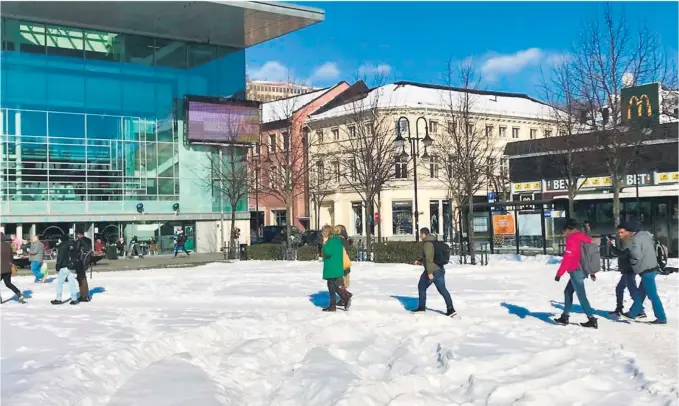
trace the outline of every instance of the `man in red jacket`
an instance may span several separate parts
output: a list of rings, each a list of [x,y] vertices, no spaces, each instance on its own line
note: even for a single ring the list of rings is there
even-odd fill
[[[587,277],[584,272],[580,269],[581,247],[583,243],[592,243],[591,238],[577,229],[577,222],[570,218],[563,230],[563,234],[566,239],[566,243],[564,255],[560,266],[554,279],[559,282],[561,277],[567,272],[570,279],[564,291],[565,296],[563,313],[560,318],[553,320],[558,324],[569,325],[569,314],[573,304],[573,294],[576,294],[583,310],[589,319],[586,323],[581,323],[582,327],[598,328],[597,320],[593,315],[593,311],[587,298],[585,289],[584,282]]]

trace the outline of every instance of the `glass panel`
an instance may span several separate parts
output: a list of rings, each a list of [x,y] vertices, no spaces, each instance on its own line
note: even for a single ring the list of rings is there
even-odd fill
[[[83,30],[84,42],[84,55],[85,59],[90,60],[115,61],[116,62],[120,61],[121,51],[121,45],[117,34],[102,31],[90,30]]]
[[[83,30],[70,27],[65,27],[47,24],[46,29],[47,33],[46,36],[47,54],[50,55],[73,57],[83,59],[84,39]]]
[[[114,116],[92,115],[87,115],[87,135],[88,139],[95,139],[118,140],[122,139],[122,121],[121,117]]]
[[[363,235],[363,216],[364,212],[362,202],[352,202],[352,221],[354,228],[348,231],[352,231],[357,235]]]
[[[413,235],[413,212],[412,203],[408,201],[409,202],[392,202],[393,235]]]
[[[45,34],[45,27],[43,24],[22,22],[9,19],[3,19],[2,22],[5,29],[4,34],[5,36],[3,40],[7,42],[6,48],[10,51],[14,51],[22,53],[45,54],[46,52],[45,45],[46,41]]]
[[[439,216],[439,201],[430,201],[429,207],[430,211],[430,228],[433,234],[440,234],[441,232],[440,225],[441,227]]]

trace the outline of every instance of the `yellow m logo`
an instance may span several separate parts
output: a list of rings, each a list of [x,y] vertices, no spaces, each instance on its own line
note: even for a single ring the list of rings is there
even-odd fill
[[[652,114],[652,109],[650,101],[647,95],[644,94],[638,98],[636,96],[632,96],[628,104],[627,113],[627,119],[631,120],[632,111],[632,107],[636,104],[637,112],[637,116],[642,118],[643,114],[643,106],[644,100],[646,103],[646,116],[651,118]]]

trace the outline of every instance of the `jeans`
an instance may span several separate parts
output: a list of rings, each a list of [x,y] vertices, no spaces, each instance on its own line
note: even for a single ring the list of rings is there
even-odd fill
[[[187,254],[187,256],[189,255],[188,251],[186,249],[184,244],[176,244],[174,254],[176,257],[180,250]]]
[[[336,296],[339,296],[341,300],[346,301],[347,299],[346,290],[344,287],[344,278],[336,278],[327,280],[327,285],[329,293],[330,301],[330,306],[332,307],[336,305]]]
[[[78,301],[77,293],[78,295],[78,290],[76,282],[76,274],[70,271],[68,268],[65,267],[60,269],[57,275],[56,296],[56,300],[61,301],[62,299],[63,286],[64,282],[68,279],[69,286],[71,298],[72,301]]]
[[[664,322],[668,321],[661,301],[658,294],[655,279],[657,275],[657,271],[652,271],[641,275],[641,282],[637,294],[634,298],[634,303],[629,312],[630,317],[635,318],[639,315],[643,308],[643,303],[647,297],[650,299],[655,316],[659,321]]]
[[[22,295],[21,291],[11,282],[11,277],[12,277],[11,273],[6,273],[1,275],[2,276],[2,280],[6,286],[8,288],[14,292],[17,296],[17,297],[21,297]]]
[[[31,270],[35,277],[36,282],[42,279],[43,277],[41,270],[42,262],[36,261],[32,261],[31,264]]]
[[[621,311],[623,310],[624,292],[626,287],[633,301],[638,293],[639,289],[636,282],[636,278],[635,273],[629,272],[627,273],[622,273],[619,281],[616,287],[616,310]]]
[[[593,311],[587,298],[584,284],[585,276],[584,272],[578,269],[570,273],[570,280],[565,289],[564,292],[565,297],[563,315],[568,316],[573,304],[573,294],[575,293],[585,314],[586,314],[588,318],[593,318]]]
[[[445,270],[441,269],[434,272],[433,275],[434,276],[433,280],[429,280],[426,270],[422,273],[418,284],[419,304],[419,308],[426,309],[426,292],[430,285],[433,283],[444,300],[448,311],[449,310],[453,309],[453,303],[450,294],[445,285]]]

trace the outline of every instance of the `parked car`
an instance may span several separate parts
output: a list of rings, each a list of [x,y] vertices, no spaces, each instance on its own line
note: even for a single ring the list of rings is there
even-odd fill
[[[322,242],[321,231],[319,230],[308,230],[301,234],[301,245],[320,246]]]
[[[286,227],[282,226],[265,226],[263,229],[263,236],[261,240],[262,243],[283,243],[286,239]],[[300,244],[302,239],[301,234],[297,228],[293,226],[291,229],[291,240],[293,244]]]

